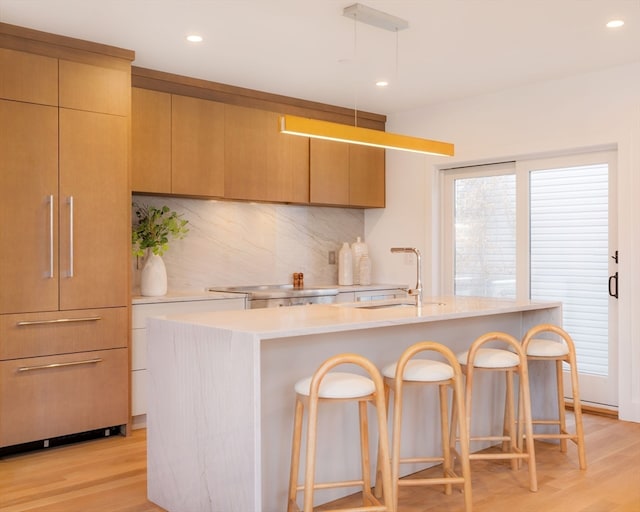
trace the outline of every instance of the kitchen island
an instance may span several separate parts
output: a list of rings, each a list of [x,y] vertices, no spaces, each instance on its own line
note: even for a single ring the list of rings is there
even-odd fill
[[[561,325],[561,304],[464,297],[425,298],[422,308],[403,306],[371,308],[372,304],[342,304],[188,314],[148,319],[148,498],[170,512],[279,512],[286,509],[295,381],[311,374],[328,356],[343,352],[361,353],[379,366],[395,360],[408,345],[425,340],[440,341],[455,351],[464,351],[477,336],[496,329],[520,337],[530,326],[545,322]],[[317,480],[339,479],[358,471],[357,411],[337,411],[328,406],[320,412]],[[436,447],[437,441],[412,436],[413,425],[436,431],[437,424],[427,420],[427,412],[436,410],[435,397],[418,390],[414,396],[407,395],[406,447],[412,450]],[[478,381],[482,402],[474,408],[473,423],[480,429],[502,426],[503,381],[489,374],[484,381]],[[550,400],[537,400],[554,380],[543,366],[531,369],[533,406],[551,411],[555,404]],[[341,489],[316,493],[320,502],[331,500],[355,490]],[[408,473],[421,468],[405,468]]]

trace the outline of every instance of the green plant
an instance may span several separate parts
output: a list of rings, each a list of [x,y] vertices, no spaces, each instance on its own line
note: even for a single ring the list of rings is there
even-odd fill
[[[163,255],[168,248],[168,243],[170,239],[182,239],[190,230],[186,227],[188,221],[181,218],[182,216],[171,210],[166,206],[159,208],[148,205],[141,205],[134,203],[135,212],[136,218],[132,227],[132,251],[134,256],[143,256],[148,248],[156,255]]]

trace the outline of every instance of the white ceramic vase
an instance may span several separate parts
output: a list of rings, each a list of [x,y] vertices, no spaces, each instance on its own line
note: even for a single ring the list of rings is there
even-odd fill
[[[144,265],[141,274],[141,296],[164,296],[167,292],[167,274],[165,265],[161,256],[155,254],[150,250],[148,250]]]

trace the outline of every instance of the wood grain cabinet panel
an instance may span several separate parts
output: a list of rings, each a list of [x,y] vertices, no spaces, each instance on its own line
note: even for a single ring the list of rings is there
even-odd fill
[[[384,149],[370,147],[316,139],[310,139],[310,197],[312,203],[358,207],[385,207],[385,153]]]
[[[0,100],[0,225],[0,248],[0,313],[14,313],[26,311],[54,311],[58,309],[58,205],[58,108],[54,107]]]
[[[297,203],[304,204],[309,202],[309,138],[278,133],[278,113],[225,104],[225,197],[232,199]]]
[[[131,161],[131,187],[133,191],[141,192],[170,194],[171,188],[171,94],[139,88],[132,88],[132,107],[131,120],[132,130]]]
[[[0,446],[6,446],[128,423],[127,407],[122,407],[122,397],[127,395],[128,383],[128,348],[63,354],[53,356],[10,360],[0,362]]]
[[[128,187],[128,119],[124,117],[65,109],[60,109],[60,291],[60,310],[127,305],[129,292],[127,259],[130,251],[130,197]]]
[[[225,147],[224,136],[224,104],[186,96],[172,95],[171,134],[171,171],[172,175],[171,190],[174,194],[219,197],[224,196],[224,153]]]
[[[58,312],[30,313],[7,315],[0,315],[0,360],[4,360],[97,350],[127,347],[128,313],[126,307],[115,308],[91,309],[68,311],[62,315]]]
[[[131,82],[130,67],[123,69],[111,68],[71,61],[59,60],[59,107],[95,112],[108,113],[128,117],[130,113]]]
[[[350,145],[350,176],[349,199],[350,205],[364,207],[385,207],[385,149],[355,145]]]
[[[58,59],[4,48],[0,48],[0,94],[0,98],[54,106],[58,106]]]
[[[349,144],[319,139],[310,139],[310,202],[318,204],[349,205]]]

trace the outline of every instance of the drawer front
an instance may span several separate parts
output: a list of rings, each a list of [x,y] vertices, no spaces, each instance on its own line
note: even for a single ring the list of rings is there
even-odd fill
[[[240,310],[245,309],[245,298],[239,298],[237,299],[220,299],[212,300],[184,301],[160,303],[148,304],[137,304],[133,305],[132,316],[132,324],[133,328],[145,328],[147,317],[197,312],[229,310]]]
[[[0,360],[32,357],[124,347],[128,347],[127,307],[86,310],[78,310],[59,312],[0,315]]]
[[[118,349],[15,360],[0,362],[0,446],[8,446],[106,427],[125,424],[128,419],[128,349]]]

